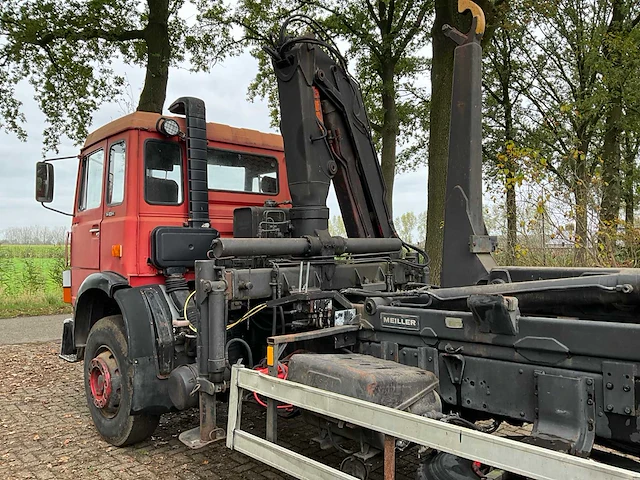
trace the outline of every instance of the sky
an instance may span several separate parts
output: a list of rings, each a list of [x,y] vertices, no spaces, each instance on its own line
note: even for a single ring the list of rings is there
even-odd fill
[[[44,209],[34,198],[35,164],[42,159],[42,133],[46,120],[33,99],[34,91],[26,81],[18,86],[16,93],[19,100],[23,102],[23,112],[28,120],[25,126],[29,138],[25,143],[0,128],[0,232],[8,228],[36,225],[45,226],[70,226],[70,218]],[[269,113],[266,101],[249,102],[246,98],[247,87],[257,72],[257,61],[247,53],[218,64],[208,73],[194,73],[182,68],[171,68],[165,109],[178,97],[187,95],[201,98],[205,101],[208,121],[264,131],[277,131],[270,127]],[[396,176],[393,202],[394,218],[408,211],[419,213],[426,209],[426,190],[427,176],[426,167],[417,171]],[[75,189],[77,160],[55,161],[55,185],[54,202],[49,206],[65,211],[71,211]],[[103,105],[93,116],[92,130],[129,112],[126,105],[116,102]],[[122,65],[115,67],[116,72],[125,75],[130,85],[135,106],[144,81],[144,69]],[[50,152],[49,156],[71,156],[79,154],[79,148],[67,139],[62,139],[59,155]],[[332,191],[328,203],[332,216],[340,213],[335,197]]]

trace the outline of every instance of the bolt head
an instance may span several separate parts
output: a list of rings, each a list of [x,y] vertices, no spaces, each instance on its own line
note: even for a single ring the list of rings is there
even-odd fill
[[[613,405],[609,404],[606,406],[606,410],[609,411],[613,411],[614,408]]]
[[[625,407],[624,412],[627,414],[631,414],[631,408],[629,407]]]
[[[593,401],[592,399],[588,399],[587,402],[588,405],[593,405]]]
[[[593,380],[590,378],[589,377],[586,381],[587,385],[591,386],[593,384]]]
[[[606,387],[608,390],[612,390],[613,388],[613,384],[610,382],[609,381],[606,385]]]
[[[624,392],[628,392],[630,391],[630,387],[627,385],[623,387]]]

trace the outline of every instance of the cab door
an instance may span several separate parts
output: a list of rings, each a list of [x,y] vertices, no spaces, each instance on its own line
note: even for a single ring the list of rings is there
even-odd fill
[[[72,284],[77,288],[87,276],[100,270],[100,231],[103,212],[103,183],[105,167],[105,146],[103,142],[87,153],[81,160],[79,172],[79,185],[76,202],[76,210],[71,229],[71,258]]]
[[[110,271],[119,273],[125,277],[135,272],[135,249],[137,237],[137,216],[133,214],[132,202],[135,207],[135,200],[132,195],[126,195],[126,185],[134,183],[131,176],[136,170],[127,168],[128,164],[127,155],[127,137],[126,132],[120,136],[109,140],[108,151],[106,156],[105,187],[103,217],[100,227],[100,246],[101,250],[100,267],[101,271]]]

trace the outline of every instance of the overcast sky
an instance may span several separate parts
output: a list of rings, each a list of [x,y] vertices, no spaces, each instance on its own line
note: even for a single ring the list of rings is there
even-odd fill
[[[26,81],[17,88],[17,96],[24,104],[23,111],[27,119],[26,129],[29,136],[27,142],[22,142],[12,135],[0,130],[0,232],[7,228],[33,225],[70,226],[70,218],[46,210],[34,200],[35,163],[42,158],[42,132],[45,120],[33,98],[34,91]],[[205,101],[207,109],[207,120],[236,126],[264,131],[275,131],[270,127],[267,104],[263,100],[251,103],[246,100],[247,87],[257,71],[257,63],[248,53],[216,65],[210,73],[195,74],[183,69],[172,69],[170,73],[167,98],[165,108],[178,97],[187,95],[201,98]],[[426,188],[427,174],[424,168],[418,171],[397,176],[394,197],[394,217],[408,211],[419,213],[426,209]],[[55,162],[55,197],[51,206],[66,211],[71,211],[75,187],[77,160]],[[92,130],[127,113],[125,105],[113,103],[103,105],[94,116]],[[118,73],[125,74],[131,86],[136,103],[144,80],[144,70],[137,68],[121,67],[116,69]],[[77,155],[80,149],[68,140],[63,138],[59,156]],[[332,216],[340,213],[333,193],[328,201]]]

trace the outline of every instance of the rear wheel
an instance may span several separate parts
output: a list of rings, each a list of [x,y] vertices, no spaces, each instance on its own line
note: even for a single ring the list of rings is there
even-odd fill
[[[131,445],[149,437],[157,427],[160,417],[146,414],[130,415],[132,401],[133,369],[128,360],[128,348],[121,314],[100,319],[91,329],[84,352],[84,382],[87,401],[94,424],[102,437],[111,444],[117,446]]]

